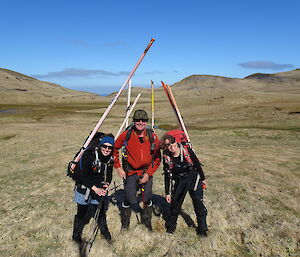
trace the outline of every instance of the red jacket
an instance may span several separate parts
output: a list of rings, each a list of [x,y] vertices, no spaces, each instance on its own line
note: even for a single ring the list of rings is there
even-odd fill
[[[153,132],[153,134],[155,141],[155,148],[154,153],[153,168],[152,165],[152,159],[150,147],[151,144],[148,137],[146,130],[143,131],[143,143],[140,142],[139,137],[134,130],[133,130],[127,144],[126,151],[127,149],[127,158],[128,164],[135,170],[129,171],[128,176],[129,176],[135,173],[142,175],[144,171],[143,167],[148,167],[145,171],[151,176],[153,175],[159,166],[161,161],[161,156],[159,146],[159,141],[157,137]],[[119,155],[119,150],[123,145],[128,131],[124,131],[116,140],[114,146],[114,150],[113,154],[114,158],[114,167],[117,168],[121,167]]]

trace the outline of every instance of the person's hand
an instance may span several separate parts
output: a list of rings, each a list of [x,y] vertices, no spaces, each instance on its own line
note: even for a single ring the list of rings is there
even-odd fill
[[[109,184],[107,183],[103,185],[103,188],[106,192],[106,194],[109,190]]]
[[[144,173],[143,176],[139,181],[140,184],[144,184],[147,183],[150,177],[148,173]]]
[[[126,172],[122,169],[124,168],[120,167],[116,169],[118,170],[117,171],[120,177],[124,179],[126,179]]]
[[[165,198],[168,203],[171,203],[171,195],[166,195],[166,197]]]
[[[201,181],[202,185],[201,183],[202,189],[206,189],[207,185],[207,181],[205,180]]]
[[[106,188],[99,188],[95,186],[94,185],[91,189],[98,195],[101,196],[105,196],[107,192],[108,187]]]

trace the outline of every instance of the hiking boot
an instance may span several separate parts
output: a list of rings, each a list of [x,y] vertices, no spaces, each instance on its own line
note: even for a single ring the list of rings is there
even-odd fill
[[[203,237],[207,237],[207,230],[203,230],[198,228],[196,230],[198,236]]]
[[[130,207],[125,208],[122,206],[120,211],[121,219],[121,225],[122,223],[121,228],[123,230],[127,230],[129,228],[131,213],[132,211]]]
[[[173,234],[175,232],[175,228],[171,227],[167,227],[166,230],[167,233]]]
[[[110,233],[108,229],[107,230],[101,231],[101,234],[105,240],[109,243],[113,242],[112,241],[112,238]]]
[[[152,206],[146,206],[143,211],[142,214],[141,218],[142,224],[146,225],[144,226],[149,230],[147,231],[152,231],[152,227],[151,223],[153,208]]]
[[[73,241],[79,244],[82,243],[82,239],[81,237],[83,229],[85,225],[85,223],[75,215],[73,229],[73,233],[72,237]]]

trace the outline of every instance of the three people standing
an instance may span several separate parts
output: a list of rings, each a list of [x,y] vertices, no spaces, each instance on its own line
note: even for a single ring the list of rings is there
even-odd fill
[[[120,209],[122,229],[128,229],[129,227],[132,210],[141,213],[142,222],[150,232],[152,228],[151,220],[153,208],[152,205],[152,198],[153,176],[161,162],[161,157],[160,148],[163,148],[163,165],[166,200],[170,205],[170,215],[166,221],[166,229],[168,233],[174,233],[176,228],[178,217],[182,207],[187,191],[191,196],[197,220],[198,226],[196,230],[198,235],[202,236],[206,236],[208,230],[206,221],[207,211],[203,203],[203,188],[206,184],[205,176],[200,163],[197,157],[191,148],[185,147],[171,135],[166,133],[160,141],[152,129],[147,127],[148,117],[147,113],[143,110],[136,110],[133,117],[133,124],[128,128],[114,141],[113,135],[109,134],[101,138],[97,147],[86,150],[83,156],[77,166],[80,166],[80,172],[75,173],[77,181],[75,193],[75,201],[77,204],[77,213],[74,220],[73,240],[80,244],[82,231],[84,227],[95,213],[96,209],[100,206],[100,213],[97,221],[102,235],[107,241],[111,242],[111,237],[106,220],[106,213],[108,206],[108,199],[107,197],[108,187],[111,182],[113,166],[115,167],[119,175],[124,181],[125,198]],[[137,197],[137,190],[141,190],[143,209],[141,209]],[[123,150],[121,159],[119,150]]]

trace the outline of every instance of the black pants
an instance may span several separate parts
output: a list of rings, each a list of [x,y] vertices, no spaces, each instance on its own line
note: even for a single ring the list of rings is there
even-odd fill
[[[181,177],[179,176],[175,178],[174,192],[173,192],[171,200],[171,212],[166,224],[167,229],[171,231],[175,231],[177,222],[178,216],[181,210],[182,205],[186,195],[188,191],[191,196],[196,216],[197,217],[198,229],[207,231],[207,225],[206,221],[207,211],[203,203],[203,190],[200,182],[195,192],[194,188],[196,177],[195,173],[191,172],[186,175],[187,176]]]
[[[83,205],[77,204],[77,212],[76,216],[83,224],[87,224],[90,220],[91,218],[95,216],[96,211],[98,207],[98,205],[91,204],[85,205]],[[108,200],[105,196],[102,201],[101,207],[98,218],[97,222],[101,231],[106,229],[107,225],[106,220],[106,212],[108,208]]]

